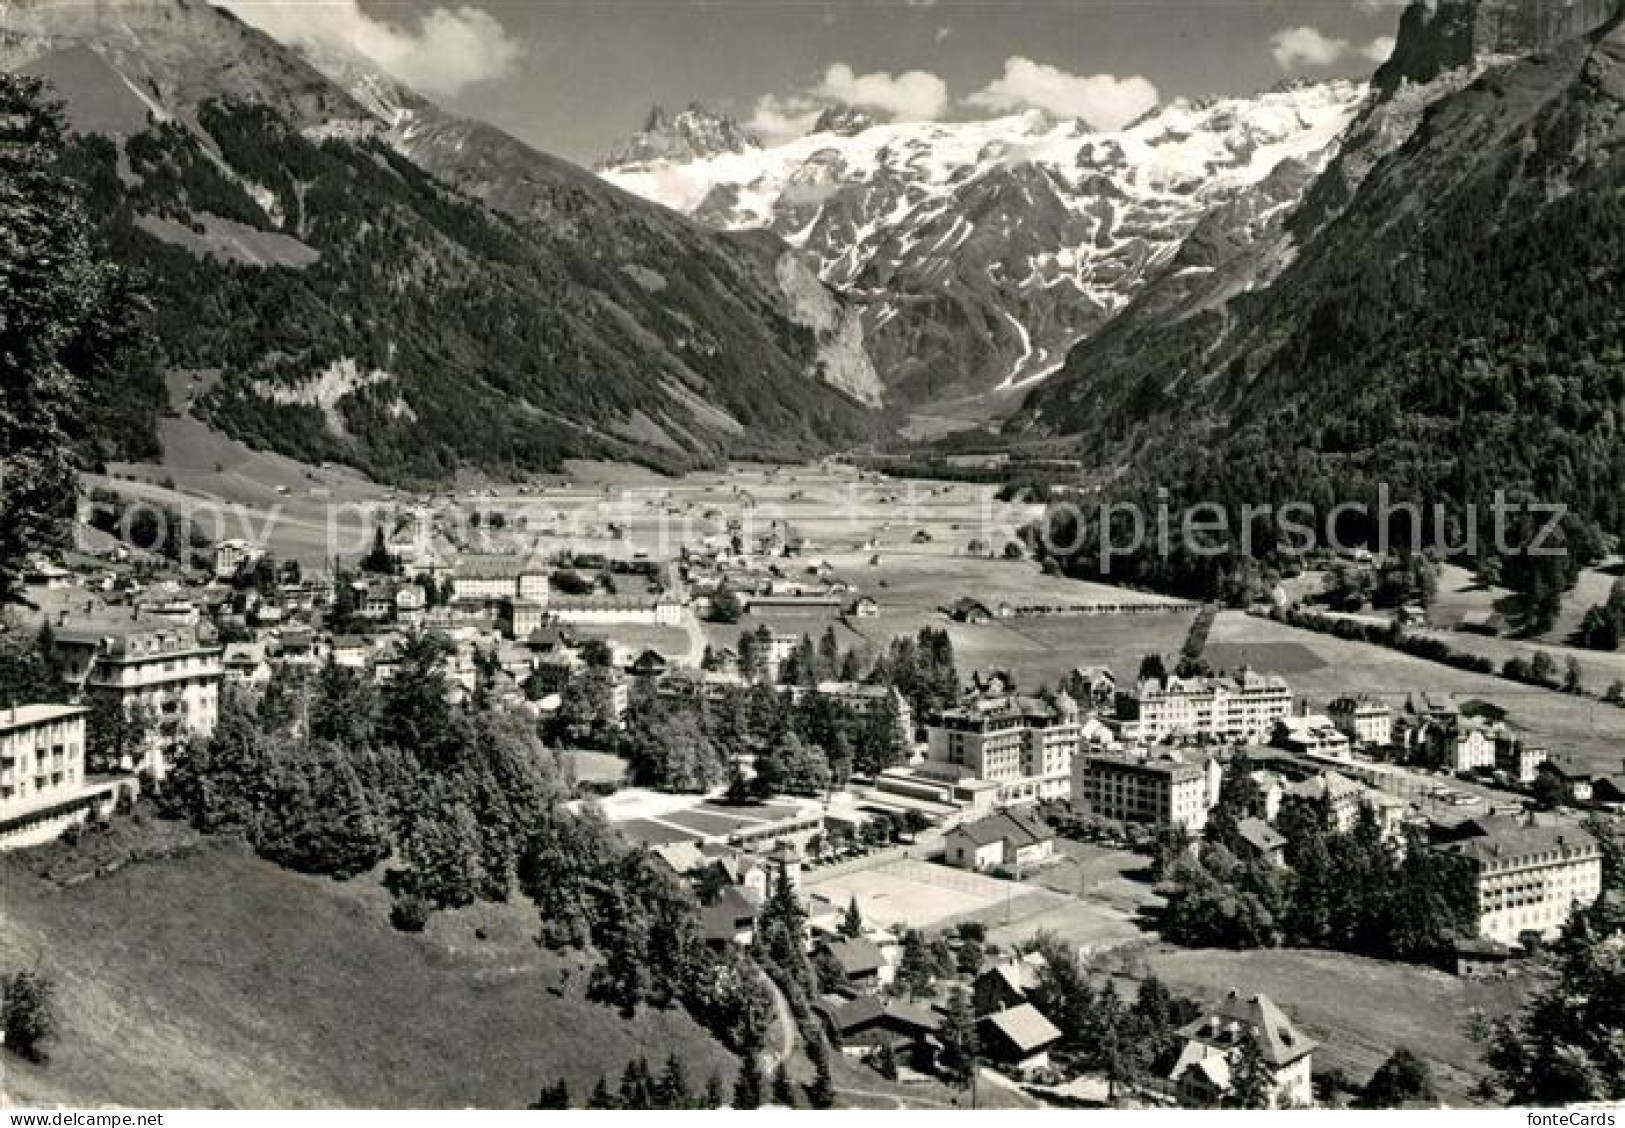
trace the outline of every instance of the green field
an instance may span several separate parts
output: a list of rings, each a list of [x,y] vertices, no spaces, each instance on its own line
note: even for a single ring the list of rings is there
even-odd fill
[[[537,947],[535,909],[527,904],[481,907],[437,916],[422,935],[398,934],[387,924],[387,896],[374,878],[341,883],[289,874],[227,843],[207,840],[183,857],[138,863],[65,889],[38,879],[36,853],[0,856],[0,966],[44,968],[58,984],[65,1029],[52,1062],[42,1069],[7,1061],[9,1093],[17,1099],[131,1107],[523,1107],[544,1083],[563,1076],[579,1100],[603,1071],[617,1075],[631,1056],[663,1061],[675,1048],[701,1083],[715,1070],[731,1083],[730,1056],[680,1012],[641,1011],[631,1021],[584,998],[587,970]]]
[[[1441,1096],[1452,1106],[1477,1104],[1471,1091],[1484,1072],[1480,1047],[1468,1034],[1469,1017],[1476,1011],[1495,1018],[1517,1007],[1522,989],[1513,981],[1469,981],[1435,970],[1330,952],[1290,950],[1228,951],[1204,950],[1156,950],[1146,956],[1152,969],[1174,989],[1214,1001],[1230,990],[1265,994],[1282,1007],[1303,1031],[1321,1043],[1314,1056],[1314,1068],[1340,1067],[1355,1083],[1363,1083],[1392,1050],[1404,1044],[1429,1061]]]
[[[1570,752],[1596,770],[1617,771],[1625,741],[1625,711],[1591,699],[1513,683],[1498,677],[1464,671],[1370,644],[1343,640],[1237,612],[1223,612],[1217,617],[1206,653],[1216,665],[1252,658],[1259,669],[1269,671],[1271,659],[1280,664],[1296,695],[1318,709],[1344,693],[1368,695],[1400,708],[1409,694],[1430,691],[1490,702],[1508,711],[1510,722],[1554,752]]]

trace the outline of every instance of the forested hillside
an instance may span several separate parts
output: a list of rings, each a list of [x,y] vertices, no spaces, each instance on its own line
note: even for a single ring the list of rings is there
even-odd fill
[[[148,0],[141,4],[67,8],[24,2],[0,29],[0,63],[27,68],[52,83],[77,131],[67,159],[106,247],[146,287],[157,369],[131,382],[121,453],[151,455],[161,369],[196,372],[210,389],[196,410],[237,438],[303,458],[341,460],[391,480],[438,478],[466,465],[503,473],[554,468],[570,457],[624,458],[671,471],[746,456],[796,457],[865,435],[871,413],[821,379],[819,333],[777,286],[781,247],[728,239],[618,192],[491,129],[460,148],[474,161],[501,152],[538,206],[503,215],[453,183],[476,182],[487,167],[458,170],[447,151],[435,150],[437,177],[412,161],[368,109],[270,39],[197,0]]]
[[[1468,505],[1477,505],[1481,555],[1493,541],[1489,510],[1498,489],[1514,499],[1563,502],[1574,516],[1566,531],[1579,559],[1595,554],[1600,535],[1625,532],[1625,313],[1625,152],[1625,32],[1616,29],[1494,70],[1429,109],[1409,142],[1376,165],[1342,215],[1316,234],[1272,284],[1186,318],[1159,335],[1110,330],[1073,353],[1064,376],[1030,400],[1022,426],[1040,432],[1073,434],[1084,458],[1133,464],[1116,488],[1125,496],[1150,498],[1164,485],[1178,502],[1217,501],[1235,515],[1244,503],[1309,502],[1323,515],[1340,501],[1374,503],[1384,482],[1394,500],[1420,503],[1431,527],[1438,502],[1452,545],[1462,544]],[[1147,556],[1118,565],[1131,578],[1207,593],[1236,575],[1236,562]]]

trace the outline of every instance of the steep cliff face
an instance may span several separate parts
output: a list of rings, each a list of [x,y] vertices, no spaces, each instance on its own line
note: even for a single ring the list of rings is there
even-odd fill
[[[1404,82],[1431,82],[1442,73],[1479,64],[1495,57],[1521,56],[1545,50],[1595,32],[1621,15],[1621,0],[1416,0],[1404,14],[1395,51],[1373,79],[1378,90],[1392,90]]]

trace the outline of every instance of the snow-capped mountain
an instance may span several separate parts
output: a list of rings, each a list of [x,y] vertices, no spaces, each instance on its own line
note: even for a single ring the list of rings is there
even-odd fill
[[[610,167],[662,160],[687,162],[727,153],[742,153],[759,149],[761,144],[730,116],[711,113],[696,103],[672,117],[659,105],[652,108],[643,129],[613,149],[603,163]]]
[[[807,136],[771,147],[744,146],[683,158],[657,155],[605,161],[599,173],[614,184],[719,228],[773,230],[812,259],[824,279],[862,302],[869,347],[896,403],[918,404],[1027,387],[1059,368],[1069,347],[1123,306],[1172,256],[1205,215],[1247,198],[1229,212],[1242,224],[1267,223],[1324,164],[1367,91],[1364,83],[1334,82],[1285,87],[1252,97],[1173,101],[1118,132],[1096,133],[1076,120],[1057,120],[1036,112],[984,121],[875,124],[859,113],[829,112]],[[621,146],[616,153],[656,151],[659,146]]]

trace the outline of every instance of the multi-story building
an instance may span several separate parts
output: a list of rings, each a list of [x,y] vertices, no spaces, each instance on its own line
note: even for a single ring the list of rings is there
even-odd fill
[[[1078,756],[1073,763],[1072,806],[1079,815],[1089,815],[1118,822],[1180,828],[1195,833],[1204,828],[1215,797],[1208,766],[1172,757],[1155,758],[1133,754],[1104,752]]]
[[[1357,747],[1386,747],[1393,743],[1393,710],[1387,706],[1371,699],[1345,696],[1332,702],[1327,711],[1332,721]]]
[[[1244,741],[1258,741],[1268,738],[1277,722],[1290,715],[1293,697],[1289,686],[1279,675],[1263,675],[1244,668],[1237,677],[1145,679],[1134,692],[1120,697],[1119,712],[1125,719],[1134,721],[1139,739],[1147,744],[1185,738]]]
[[[209,736],[218,718],[223,647],[202,642],[193,629],[157,628],[135,621],[116,623],[70,623],[57,630],[53,638],[65,680],[90,695],[107,694],[127,716],[140,719],[144,736],[140,747],[126,753],[119,764],[91,764],[91,769],[144,772],[161,781],[175,752],[194,735]]]
[[[1063,692],[1050,701],[1038,698],[1006,697],[981,700],[939,713],[927,722],[928,764],[958,767],[964,774],[1001,784],[1001,803],[1021,803],[1066,798],[1070,792],[1072,764],[1082,745],[1081,713],[1075,701]]]
[[[608,625],[632,623],[673,626],[681,626],[684,603],[677,598],[667,594],[605,594],[563,596],[543,604],[558,621],[575,624]]]
[[[1185,1106],[1214,1107],[1224,1104],[1234,1090],[1237,1068],[1248,1042],[1254,1044],[1271,1080],[1269,1108],[1312,1106],[1312,1055],[1317,1043],[1300,1032],[1275,1003],[1262,994],[1246,998],[1232,990],[1222,1004],[1180,1030],[1185,1043],[1169,1076]]]
[[[528,600],[511,600],[505,604],[507,613],[506,620],[507,631],[511,638],[522,640],[527,639],[547,624],[549,616],[547,603]]]
[[[1488,833],[1443,845],[1436,848],[1461,859],[1472,872],[1479,936],[1507,945],[1519,943],[1524,933],[1533,932],[1549,939],[1558,934],[1576,907],[1590,906],[1602,892],[1602,858],[1599,844],[1590,834],[1574,825],[1554,826],[1523,825],[1490,829]]]
[[[1540,766],[1549,759],[1549,752],[1545,747],[1520,739],[1510,739],[1498,742],[1496,749],[1496,766],[1521,783],[1530,784],[1538,779]]]
[[[84,776],[85,720],[88,710],[80,707],[46,704],[31,704],[0,710],[0,849],[36,844],[55,836],[73,822],[83,822],[90,806]]]
[[[1494,767],[1496,759],[1497,741],[1504,731],[1501,726],[1486,724],[1474,718],[1463,718],[1453,724],[1435,728],[1434,739],[1441,749],[1445,766],[1454,773],[1464,774]]]
[[[549,579],[546,567],[540,562],[519,554],[468,554],[458,558],[453,573],[453,598],[458,601],[479,602],[493,602],[507,600],[525,600],[547,604],[549,596]]]
[[[243,566],[258,559],[260,554],[257,547],[242,539],[228,539],[218,542],[213,548],[213,572],[218,579],[231,580]]]

